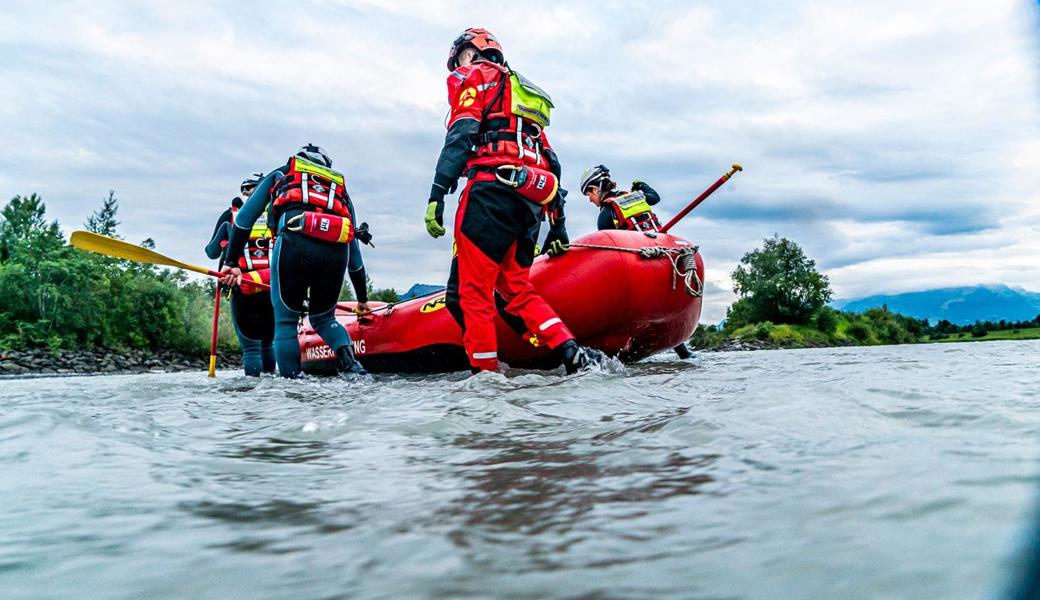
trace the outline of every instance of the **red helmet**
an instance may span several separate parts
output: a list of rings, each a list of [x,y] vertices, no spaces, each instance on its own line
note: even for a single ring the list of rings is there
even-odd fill
[[[501,46],[493,34],[482,28],[469,28],[454,40],[449,55],[447,64],[449,71],[454,71],[457,67],[457,58],[463,49],[472,46],[492,62],[499,64],[504,64],[504,54]]]

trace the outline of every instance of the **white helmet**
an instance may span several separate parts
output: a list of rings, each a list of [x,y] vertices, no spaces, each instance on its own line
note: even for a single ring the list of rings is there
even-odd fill
[[[583,195],[589,187],[600,184],[605,181],[609,181],[610,173],[608,168],[603,165],[598,165],[587,169],[582,173],[579,189]]]

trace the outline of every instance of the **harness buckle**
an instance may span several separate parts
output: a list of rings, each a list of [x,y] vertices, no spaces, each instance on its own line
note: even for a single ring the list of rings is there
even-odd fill
[[[502,184],[515,188],[519,187],[520,183],[517,179],[517,176],[523,168],[522,166],[512,165],[500,165],[495,168],[495,178]],[[512,171],[511,172],[508,179],[503,177],[500,173],[504,170]]]
[[[298,232],[302,231],[304,224],[304,213],[300,213],[286,220],[285,225],[285,229],[289,231]]]

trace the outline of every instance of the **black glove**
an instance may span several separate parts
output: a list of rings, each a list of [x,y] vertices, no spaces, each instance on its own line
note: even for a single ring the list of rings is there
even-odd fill
[[[369,245],[374,248],[375,247],[371,240],[373,237],[369,229],[367,222],[363,222],[355,229],[355,237],[363,244]]]
[[[551,256],[556,256],[564,253],[569,250],[569,237],[566,230],[564,220],[560,219],[554,222],[550,229],[540,254],[548,254]]]
[[[632,182],[631,189],[633,191],[643,191],[642,188],[647,184],[641,180],[635,180]]]

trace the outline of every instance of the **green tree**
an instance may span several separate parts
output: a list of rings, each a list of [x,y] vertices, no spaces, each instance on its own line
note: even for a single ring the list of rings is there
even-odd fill
[[[38,261],[64,246],[64,240],[56,220],[48,224],[45,218],[46,207],[42,199],[36,193],[27,197],[15,196],[0,212],[0,262],[17,261],[28,264]]]
[[[143,347],[201,352],[207,348],[214,287],[189,282],[183,272],[171,271],[82,252],[67,245],[56,222],[48,223],[45,217],[46,207],[37,195],[15,197],[0,210],[0,247],[3,257],[0,261],[0,347],[46,346],[51,347],[94,345],[112,347]],[[86,225],[115,236],[117,205],[112,194]]]
[[[94,211],[85,223],[85,227],[88,231],[109,237],[118,238],[117,229],[119,223],[116,219],[116,215],[118,210],[118,201],[114,195],[114,190],[110,190],[107,198],[103,200],[102,205],[98,210]]]
[[[808,323],[812,316],[831,299],[832,295],[827,277],[816,270],[815,261],[807,257],[797,243],[775,236],[764,240],[763,247],[745,254],[737,268],[731,274],[734,284],[734,291],[741,296],[730,309],[728,317],[736,328],[744,324],[762,322],[802,324]]]

